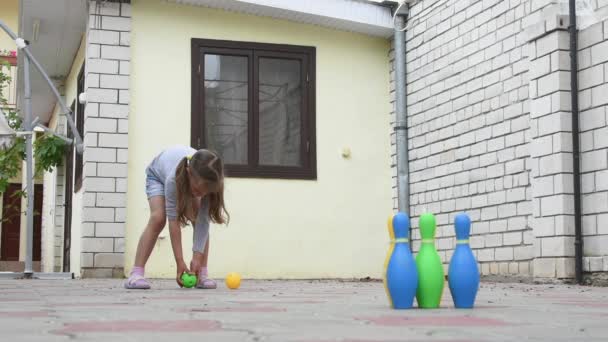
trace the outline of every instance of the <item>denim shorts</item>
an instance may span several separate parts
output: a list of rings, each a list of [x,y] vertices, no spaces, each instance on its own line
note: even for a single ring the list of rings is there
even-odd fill
[[[155,196],[165,196],[165,188],[163,182],[147,168],[146,169],[146,192],[148,199]]]

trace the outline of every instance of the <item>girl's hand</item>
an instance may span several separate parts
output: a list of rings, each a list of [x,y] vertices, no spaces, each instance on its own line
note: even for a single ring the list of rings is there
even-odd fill
[[[177,264],[177,273],[176,280],[179,286],[182,287],[183,287],[183,283],[181,279],[182,274],[185,273],[190,273],[186,264],[183,261]]]
[[[177,267],[177,274],[176,281],[180,287],[184,287],[181,278],[181,277],[184,272],[189,272],[188,268],[185,263],[183,259],[182,249],[181,242],[181,232],[180,227],[178,222],[174,220],[169,220],[169,226],[171,242]]]
[[[193,257],[193,259],[190,264],[190,268],[192,273],[198,273],[202,266],[202,262],[201,264],[200,261]],[[197,275],[198,277],[198,274]]]

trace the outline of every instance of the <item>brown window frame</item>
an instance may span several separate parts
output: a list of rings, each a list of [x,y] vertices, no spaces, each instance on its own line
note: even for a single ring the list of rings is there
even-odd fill
[[[85,106],[79,100],[79,96],[84,90],[84,62],[77,77],[77,89],[75,102],[76,102],[75,122],[76,128],[80,136],[84,139],[84,123],[85,117],[84,112]],[[80,190],[82,186],[83,176],[83,154],[75,151],[74,173],[74,193],[76,193]]]
[[[316,165],[316,95],[316,80],[315,76],[316,58],[316,51],[314,47],[292,45],[257,43],[234,41],[201,39],[193,38],[191,42],[192,79],[191,114],[191,145],[198,149],[208,147],[205,134],[204,90],[203,85],[204,65],[204,53],[224,55],[244,56],[248,58],[248,79],[253,81],[248,84],[249,101],[248,106],[248,165],[226,164],[225,171],[228,177],[297,179],[316,180],[317,176]],[[300,166],[259,165],[259,106],[258,69],[260,57],[295,59],[301,60],[302,74],[303,96],[301,116]]]
[[[72,220],[73,188],[74,154],[78,154],[74,146],[70,145],[66,152],[65,178],[64,201],[64,221],[63,244],[63,272],[69,272],[70,267],[71,233]],[[72,139],[74,138],[72,130],[67,126],[67,138]],[[76,100],[74,100],[70,107],[71,111],[74,113],[76,109]],[[68,125],[66,121],[66,126]]]

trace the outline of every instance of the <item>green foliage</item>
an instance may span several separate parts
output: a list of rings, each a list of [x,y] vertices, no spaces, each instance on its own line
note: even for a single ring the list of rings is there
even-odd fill
[[[58,137],[51,134],[46,134],[36,140],[34,144],[35,172],[38,175],[44,171],[49,171],[56,167],[61,165],[67,146],[65,142]],[[17,176],[22,167],[22,162],[26,159],[25,148],[25,137],[15,137],[13,145],[6,149],[0,149],[0,193],[4,193],[9,183],[10,179]],[[2,94],[2,90],[10,84],[12,78],[3,72],[11,67],[9,64],[0,60],[0,107],[2,107],[9,125],[13,130],[18,131],[22,130],[23,121],[18,112],[7,106],[7,101]]]
[[[25,139],[20,137],[15,139],[15,143],[9,148],[5,150],[0,150],[0,193],[4,193],[9,183],[9,179],[16,177],[21,169],[22,162],[25,158]]]
[[[11,108],[7,108],[3,110],[6,116],[6,119],[9,125],[12,129],[16,131],[21,130],[23,120],[15,110]],[[0,96],[0,101],[2,101],[1,94]]]
[[[46,134],[36,140],[34,144],[34,149],[35,169],[36,175],[40,175],[44,171],[50,171],[54,168],[61,165],[66,149],[66,144],[64,140],[52,134]]]

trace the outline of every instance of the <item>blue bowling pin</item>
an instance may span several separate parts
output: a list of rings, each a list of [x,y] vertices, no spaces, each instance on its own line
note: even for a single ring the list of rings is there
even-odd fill
[[[411,252],[409,244],[409,233],[410,221],[408,215],[404,213],[397,213],[389,220],[388,225],[389,234],[391,238],[390,248],[387,254],[384,267],[384,284],[387,295],[392,308],[397,309],[407,309],[412,308],[418,284],[418,275],[415,260]]]
[[[448,282],[453,301],[456,308],[473,308],[479,286],[480,276],[476,260],[469,245],[469,239],[471,224],[471,220],[467,214],[462,213],[455,216],[456,247],[450,261],[448,276]]]

